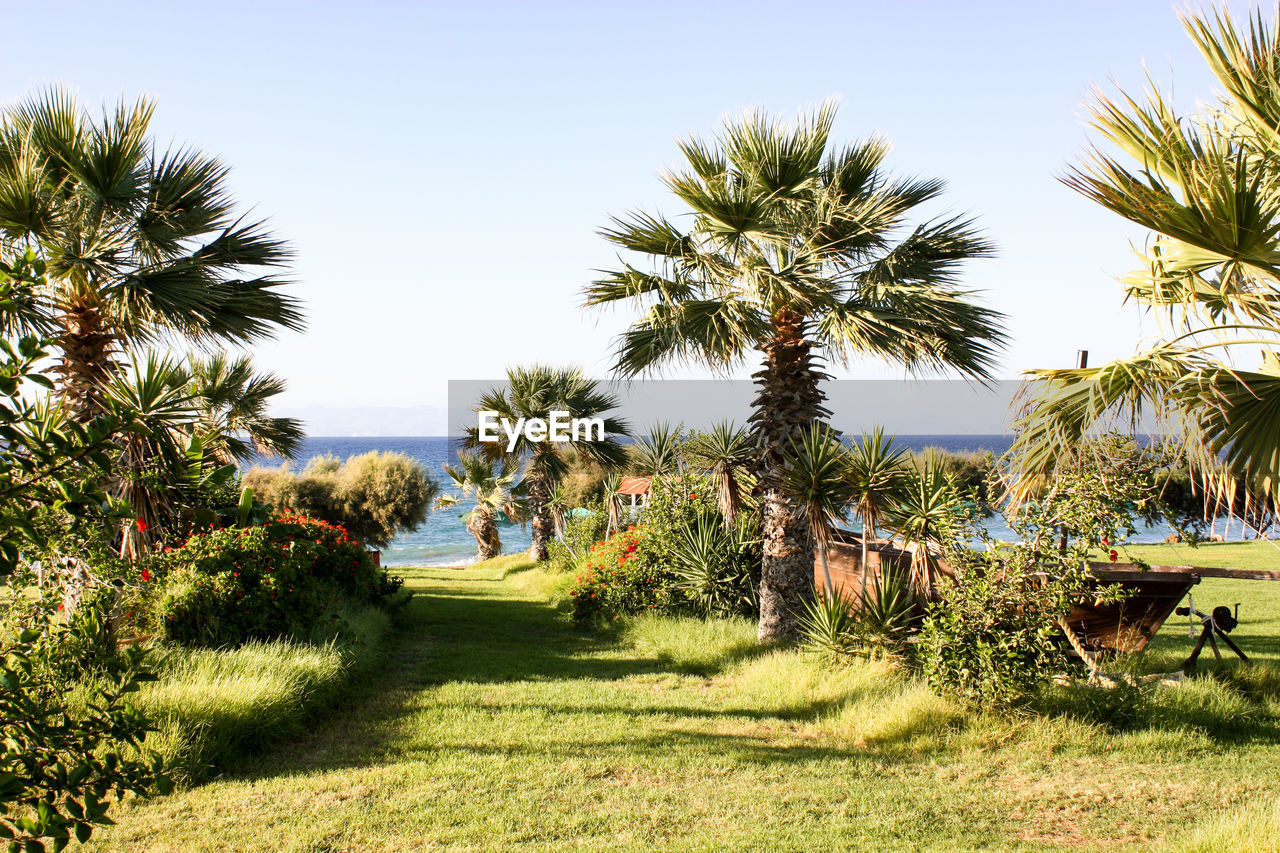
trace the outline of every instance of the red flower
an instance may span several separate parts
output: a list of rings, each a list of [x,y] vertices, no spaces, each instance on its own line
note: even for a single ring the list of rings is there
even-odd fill
[[[65,606],[62,602],[57,607],[58,612],[59,611],[63,611]]]
[[[143,582],[147,582],[151,581],[152,577],[151,573],[147,569],[143,569],[140,576]]]
[[[1111,549],[1109,552],[1109,557],[1112,562],[1116,562],[1119,556],[1117,550]]]
[[[140,532],[145,532],[148,527],[147,523],[142,517],[138,517],[135,522],[137,530]]]

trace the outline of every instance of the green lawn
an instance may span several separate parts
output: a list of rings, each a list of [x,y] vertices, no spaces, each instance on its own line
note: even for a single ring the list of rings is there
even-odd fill
[[[1061,693],[1056,714],[1012,719],[963,712],[885,662],[868,662],[833,670],[798,652],[759,650],[751,623],[642,618],[606,635],[578,632],[554,604],[561,582],[506,559],[467,569],[417,569],[405,573],[416,595],[380,676],[364,693],[301,736],[203,786],[119,810],[119,825],[95,838],[91,849],[139,851],[661,850],[1152,849],[1276,849],[1280,829],[1280,673],[1264,669],[1250,691],[1209,680],[1159,690],[1130,715],[1114,690]]]

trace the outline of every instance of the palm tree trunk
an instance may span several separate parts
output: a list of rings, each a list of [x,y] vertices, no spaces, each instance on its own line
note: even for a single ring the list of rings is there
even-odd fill
[[[869,549],[868,545],[869,541],[871,526],[867,518],[864,516],[862,527],[861,544],[860,589],[860,598],[865,602],[868,576],[868,563]]]
[[[91,304],[74,303],[64,307],[58,321],[62,328],[56,339],[61,355],[55,370],[60,376],[58,391],[73,417],[80,421],[86,421],[101,413],[103,406],[103,388],[115,368],[113,357],[117,350],[117,341],[114,335],[107,331],[105,321],[99,308]]]
[[[762,523],[763,555],[758,636],[761,641],[788,640],[799,635],[798,616],[813,597],[814,544],[795,500],[787,496],[779,483],[785,444],[815,420],[823,420],[831,414],[823,405],[825,397],[818,385],[827,376],[815,367],[811,344],[806,340],[803,317],[787,311],[774,317],[774,335],[764,349],[764,367],[754,375],[759,390],[753,403],[754,413],[750,420],[759,454],[758,471],[763,512]]]
[[[482,561],[490,559],[499,555],[501,551],[501,542],[492,514],[484,512],[474,512],[468,523],[468,527],[476,538],[478,545],[478,559]]]
[[[824,579],[824,591],[827,599],[830,600],[834,592],[833,584],[829,569],[828,550],[826,546],[820,544],[816,546],[820,556]]]
[[[531,544],[529,552],[530,559],[539,562],[549,559],[548,544],[553,534],[553,524],[548,506],[549,488],[539,479],[534,479],[530,482],[529,497],[531,512]]]

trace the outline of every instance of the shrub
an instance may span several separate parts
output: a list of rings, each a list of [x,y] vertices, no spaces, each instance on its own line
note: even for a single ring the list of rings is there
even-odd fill
[[[151,562],[162,585],[153,607],[155,625],[164,638],[191,645],[217,646],[238,644],[248,640],[307,635],[324,613],[340,602],[384,603],[401,583],[376,567],[365,550],[342,528],[320,520],[286,512],[267,524],[248,528],[229,528],[196,535],[180,548],[168,549]]]
[[[573,618],[580,623],[600,619],[615,619],[621,616],[652,610],[670,610],[682,603],[675,589],[675,576],[661,567],[657,560],[647,526],[641,525],[623,531],[606,541],[598,543],[591,548],[569,592]]]
[[[301,474],[295,474],[285,465],[277,469],[251,468],[242,481],[264,502],[279,509],[299,511],[343,527],[359,541],[376,548],[386,547],[397,533],[413,531],[424,522],[438,488],[419,463],[402,453],[372,451],[340,462],[333,456],[314,457]]]
[[[600,506],[599,500],[586,505],[591,514],[566,518],[563,539],[554,539],[547,545],[551,569],[557,571],[570,571],[576,568],[589,552],[592,545],[601,539],[604,535],[607,523],[607,518]]]
[[[141,745],[150,724],[126,699],[150,675],[141,669],[142,655],[136,648],[122,657],[114,671],[104,672],[84,686],[79,696],[73,696],[65,680],[40,662],[52,656],[47,644],[56,641],[58,631],[48,626],[43,630],[28,629],[0,645],[0,717],[4,722],[4,737],[0,744],[0,836],[11,850],[44,851],[48,841],[54,850],[64,849],[72,837],[81,842],[89,840],[95,826],[112,823],[107,816],[108,806],[130,792],[143,796],[170,788],[159,757]],[[122,757],[121,750],[131,750],[132,756]]]
[[[1048,676],[1064,669],[1068,661],[1055,639],[1058,630],[1053,619],[1059,612],[1058,602],[1044,590],[1034,591],[1024,575],[1007,572],[981,572],[972,570],[964,572],[959,583],[944,581],[938,601],[930,605],[920,635],[918,651],[923,672],[934,689],[979,706],[1007,707],[1027,699]]]

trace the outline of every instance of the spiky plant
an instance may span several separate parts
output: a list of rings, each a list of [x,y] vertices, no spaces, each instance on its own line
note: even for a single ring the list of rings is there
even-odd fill
[[[862,521],[861,587],[865,591],[867,587],[869,542],[875,536],[883,514],[896,497],[904,482],[906,474],[904,468],[905,448],[894,448],[892,436],[886,436],[882,427],[878,427],[869,433],[863,432],[860,441],[851,446],[849,455],[848,476],[853,489],[852,507]]]
[[[1011,475],[1015,499],[1031,498],[1044,490],[1060,460],[1070,460],[1082,438],[1102,425],[1147,422],[1146,430],[1164,433],[1176,440],[1204,490],[1228,503],[1242,486],[1264,513],[1277,509],[1280,479],[1280,332],[1280,22],[1255,13],[1243,28],[1226,10],[1182,15],[1183,23],[1224,92],[1216,101],[1183,115],[1155,88],[1144,96],[1097,94],[1091,106],[1091,124],[1108,150],[1095,146],[1064,180],[1070,188],[1152,233],[1141,255],[1141,269],[1122,279],[1126,296],[1160,321],[1159,339],[1133,356],[1090,368],[1030,371],[1035,380],[1023,398]],[[1261,362],[1254,370],[1237,366],[1241,358],[1256,359],[1261,348]]]
[[[647,433],[637,439],[630,451],[629,469],[641,476],[656,477],[669,477],[680,476],[683,471],[683,456],[686,440],[683,426],[673,426],[666,422],[659,422],[650,426]]]
[[[124,349],[174,336],[201,344],[255,342],[282,328],[301,329],[303,320],[297,302],[280,292],[279,274],[291,255],[285,244],[271,235],[262,221],[246,221],[237,211],[228,186],[228,167],[217,158],[191,148],[162,148],[149,136],[155,103],[145,98],[91,115],[68,90],[54,88],[0,111],[0,248],[35,247],[47,263],[47,283],[41,296],[54,317],[60,394],[74,415],[86,421],[102,409],[103,395]]]
[[[522,432],[509,452],[505,442],[481,442],[477,428],[468,429],[465,446],[478,449],[491,460],[514,459],[523,461],[531,518],[531,557],[539,562],[548,559],[547,544],[553,534],[553,525],[547,504],[555,487],[568,470],[566,455],[574,454],[612,469],[621,465],[626,456],[617,439],[630,433],[626,422],[607,414],[619,406],[619,400],[575,368],[557,368],[544,365],[531,365],[508,369],[506,388],[491,388],[483,394],[475,407],[477,411],[491,411],[514,424],[519,419],[540,418],[549,423],[553,412],[563,413],[569,418],[599,418],[603,419],[604,435],[600,440],[578,435],[563,443],[537,440]]]
[[[187,390],[195,405],[198,414],[193,428],[204,442],[211,461],[222,465],[248,461],[259,453],[294,459],[305,435],[302,422],[297,419],[271,416],[268,409],[273,399],[285,390],[285,381],[275,373],[257,371],[248,355],[234,356],[225,352],[218,352],[208,356],[189,355]]]
[[[952,217],[912,224],[911,214],[943,193],[940,180],[893,179],[882,169],[889,145],[880,138],[841,147],[830,144],[835,108],[827,104],[789,126],[758,112],[728,122],[712,145],[695,138],[680,144],[689,167],[665,176],[665,183],[692,212],[687,230],[660,216],[637,212],[616,219],[602,232],[611,243],[646,260],[605,272],[585,290],[587,306],[634,302],[642,315],[619,339],[615,369],[620,376],[637,376],[673,363],[697,363],[725,372],[752,358],[760,363],[751,424],[763,512],[764,549],[759,636],[763,639],[795,636],[796,618],[812,595],[813,545],[796,503],[781,492],[784,448],[812,422],[828,416],[821,387],[825,364],[870,356],[901,364],[911,372],[952,371],[972,379],[989,377],[997,350],[1003,345],[1002,315],[975,303],[974,293],[958,285],[958,274],[965,261],[991,254],[991,246],[966,218]]]
[[[719,422],[706,432],[696,433],[689,444],[689,453],[693,460],[706,468],[716,491],[717,504],[726,530],[732,529],[743,506],[744,497],[752,484],[750,469],[754,454],[750,438],[745,429],[739,428],[729,422]]]
[[[444,469],[457,493],[441,495],[436,501],[436,506],[442,508],[453,507],[462,504],[470,507],[464,515],[466,528],[477,540],[477,558],[482,561],[498,556],[502,548],[496,514],[502,513],[515,522],[525,518],[525,502],[518,466],[506,460],[492,460],[477,452],[459,451],[457,464],[444,464]]]
[[[133,519],[120,532],[120,552],[123,557],[135,559],[148,551],[156,537],[171,521],[178,493],[191,475],[187,451],[191,441],[187,432],[195,414],[194,402],[186,389],[186,374],[181,363],[173,358],[149,353],[133,357],[129,368],[112,372],[101,390],[101,404],[104,409],[130,421],[135,427],[118,435],[116,441],[120,449],[107,483],[107,492],[131,506]]]
[[[927,601],[934,597],[938,554],[954,533],[961,505],[960,495],[940,460],[930,455],[920,459],[917,466],[909,471],[904,483],[885,513],[886,524],[898,534],[912,554],[911,579],[913,590],[917,596]]]
[[[608,475],[602,485],[602,498],[607,520],[605,534],[606,539],[621,529],[623,509],[622,504],[621,483],[621,476],[615,472]]]
[[[790,440],[782,455],[783,466],[778,478],[779,492],[795,505],[818,554],[824,574],[824,595],[829,598],[837,595],[831,579],[828,557],[832,536],[832,528],[842,520],[845,512],[856,495],[849,473],[849,451],[828,427],[815,423],[798,436]]]

